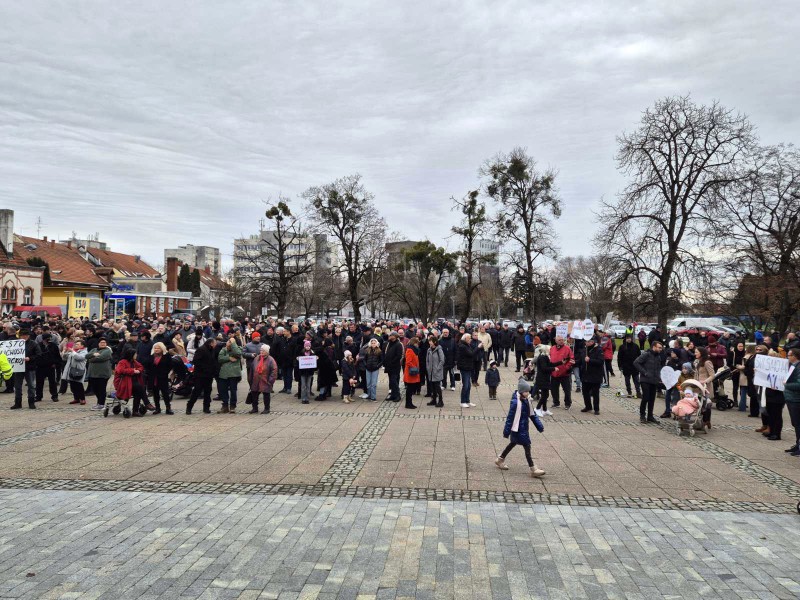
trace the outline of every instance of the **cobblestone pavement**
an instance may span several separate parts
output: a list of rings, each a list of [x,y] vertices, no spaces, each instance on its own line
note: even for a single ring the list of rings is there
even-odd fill
[[[794,516],[509,504],[298,497],[281,495],[216,495],[0,490],[0,598],[96,598],[114,600],[165,598],[364,598],[618,598],[633,599],[702,597],[740,599],[797,598],[800,594],[797,567],[800,562],[800,520]]]
[[[503,598],[657,598],[662,597],[797,598],[800,592],[797,502],[800,498],[800,462],[782,451],[792,441],[770,442],[751,430],[758,424],[739,412],[714,412],[712,432],[692,438],[678,437],[669,422],[645,426],[638,423],[638,402],[603,390],[600,416],[580,413],[581,400],[573,395],[573,409],[554,408],[543,435],[534,434],[534,459],[548,474],[531,480],[520,449],[509,456],[510,471],[499,471],[492,462],[505,443],[502,428],[516,375],[505,368],[498,400],[489,400],[485,385],[473,390],[474,408],[460,409],[457,392],[447,390],[443,410],[422,405],[414,412],[392,402],[322,402],[302,405],[290,395],[274,395],[271,415],[183,415],[183,400],[174,402],[176,413],[131,420],[100,414],[83,407],[43,401],[36,410],[2,411],[0,435],[0,598],[178,598],[338,598],[454,597]]]

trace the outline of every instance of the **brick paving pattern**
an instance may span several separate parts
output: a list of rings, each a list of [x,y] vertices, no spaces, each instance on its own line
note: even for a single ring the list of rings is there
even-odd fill
[[[659,598],[663,597],[790,598],[800,597],[797,501],[800,497],[800,462],[781,451],[791,442],[771,442],[751,431],[758,423],[735,411],[713,412],[714,429],[706,436],[678,437],[669,421],[655,426],[638,423],[638,403],[603,389],[600,416],[580,414],[581,399],[574,393],[572,411],[556,408],[542,435],[534,434],[533,456],[548,475],[531,480],[520,449],[509,456],[510,471],[498,471],[492,461],[506,443],[501,434],[516,374],[504,368],[499,400],[490,402],[485,385],[472,389],[476,408],[460,409],[457,392],[445,391],[445,407],[409,410],[390,402],[344,404],[334,399],[305,406],[290,396],[275,395],[271,415],[182,415],[183,400],[175,401],[177,415],[130,420],[45,401],[36,410],[4,411],[0,426],[0,598],[455,598]]]

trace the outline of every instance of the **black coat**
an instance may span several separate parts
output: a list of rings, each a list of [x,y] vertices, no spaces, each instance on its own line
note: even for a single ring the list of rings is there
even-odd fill
[[[472,348],[468,344],[460,342],[457,346],[456,351],[456,368],[460,371],[473,371],[475,367],[475,353]]]
[[[456,362],[455,341],[450,337],[447,338],[443,337],[438,342],[444,353],[445,361],[444,366],[445,370],[453,368]]]
[[[513,349],[517,352],[524,352],[526,349],[525,337],[525,333],[519,331],[514,334],[513,343]]]
[[[195,351],[193,360],[194,370],[194,377],[201,379],[212,379],[218,371],[218,365],[216,348],[212,349],[207,342]]]
[[[387,373],[398,373],[401,369],[401,364],[404,354],[404,348],[401,342],[396,340],[393,342],[388,342],[385,349],[383,365]]]
[[[551,379],[551,374],[556,367],[550,362],[549,355],[541,352],[535,362],[535,383],[540,387],[545,386],[549,387]]]
[[[663,365],[661,353],[657,354],[649,350],[640,355],[634,362],[635,368],[639,371],[641,382],[655,385],[659,385],[661,381],[660,371]]]
[[[501,329],[499,333],[499,343],[501,348],[511,348],[513,344],[514,336],[514,331],[511,329]]]
[[[639,345],[633,342],[629,343],[623,343],[619,348],[617,358],[618,366],[624,375],[632,375],[637,372],[633,362],[641,355],[641,351]]]
[[[581,375],[581,382],[588,384],[598,384],[604,382],[604,367],[605,363],[602,349],[597,344],[586,350],[586,356],[589,360],[587,363],[584,357],[580,363]]]

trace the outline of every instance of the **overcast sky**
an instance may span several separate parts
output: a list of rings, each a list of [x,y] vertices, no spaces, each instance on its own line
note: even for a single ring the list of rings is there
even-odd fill
[[[444,244],[454,217],[448,200],[478,186],[477,167],[495,153],[524,145],[542,166],[556,167],[565,213],[555,227],[563,254],[591,253],[586,240],[603,222],[591,214],[601,196],[612,197],[622,186],[614,161],[617,134],[635,127],[641,111],[664,95],[691,93],[698,103],[716,99],[749,115],[765,143],[799,142],[800,12],[795,1],[745,2],[720,1],[624,2],[269,2],[263,0],[125,1],[28,0],[0,2],[0,207],[16,209],[16,232],[35,236],[37,216],[43,220],[42,236],[98,233],[114,250],[141,254],[153,264],[163,263],[163,248],[188,243],[219,246],[229,263],[233,237],[256,232],[264,200],[286,194],[298,207],[305,188],[359,172],[392,230]]]

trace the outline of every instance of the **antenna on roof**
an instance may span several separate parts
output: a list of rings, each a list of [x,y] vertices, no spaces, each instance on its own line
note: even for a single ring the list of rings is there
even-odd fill
[[[41,231],[43,224],[43,222],[40,216],[38,216],[36,221],[37,233],[37,238],[40,239],[41,237]]]

